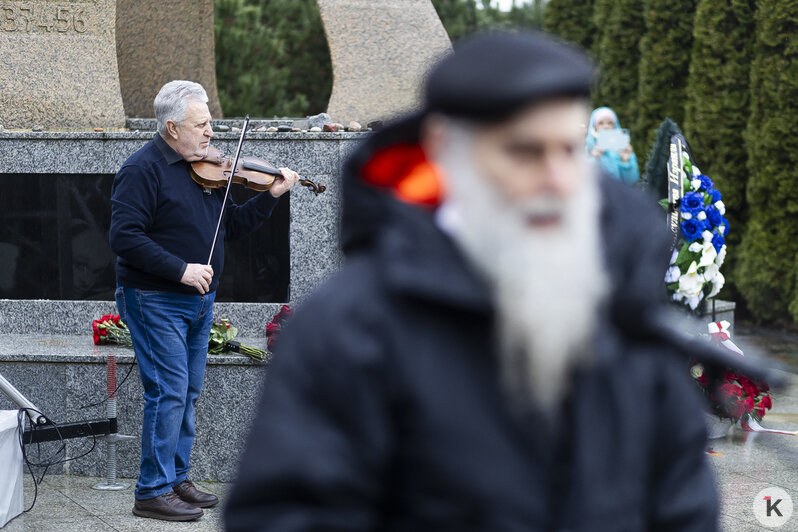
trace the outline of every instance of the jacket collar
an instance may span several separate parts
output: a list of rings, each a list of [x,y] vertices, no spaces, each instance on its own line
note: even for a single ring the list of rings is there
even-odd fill
[[[167,164],[171,165],[181,161],[183,161],[183,159],[163,138],[160,133],[156,132],[153,139],[156,146],[158,147],[167,163]]]
[[[378,244],[377,253],[387,283],[392,291],[447,306],[458,307],[477,312],[491,312],[493,306],[490,291],[486,280],[474,270],[455,242],[435,224],[433,212],[421,211],[416,207],[404,204],[396,204],[397,209]]]

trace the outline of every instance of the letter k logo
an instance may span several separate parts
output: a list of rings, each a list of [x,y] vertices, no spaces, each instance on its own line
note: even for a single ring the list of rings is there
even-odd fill
[[[759,523],[769,528],[782,526],[790,520],[793,514],[793,500],[789,493],[783,489],[773,486],[771,486],[759,491],[752,501],[752,506],[753,513]]]
[[[778,504],[783,500],[779,499],[773,504],[771,496],[766,496],[763,498],[766,502],[767,507],[766,510],[766,514],[769,518],[774,511],[779,517],[782,517],[782,514],[778,508]]]

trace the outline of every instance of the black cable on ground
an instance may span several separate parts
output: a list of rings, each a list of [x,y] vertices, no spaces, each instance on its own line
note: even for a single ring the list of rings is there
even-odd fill
[[[38,486],[43,480],[50,467],[78,459],[86,456],[96,448],[97,440],[97,435],[88,421],[85,422],[91,433],[93,441],[91,447],[85,452],[77,456],[57,459],[58,455],[65,453],[66,449],[66,441],[61,434],[59,428],[58,424],[48,419],[46,425],[38,425],[30,419],[31,432],[35,432],[49,424],[54,428],[59,437],[57,449],[45,460],[41,460],[41,443],[37,443],[37,462],[32,462],[29,458],[25,447],[24,438],[24,419],[23,412],[27,414],[25,410],[20,410],[18,417],[19,441],[24,462],[30,472],[34,487],[34,498],[29,508],[22,512],[25,513],[31,511],[35,505],[38,494]],[[33,468],[44,468],[38,480],[37,478]],[[43,415],[42,412],[34,410],[34,412]]]

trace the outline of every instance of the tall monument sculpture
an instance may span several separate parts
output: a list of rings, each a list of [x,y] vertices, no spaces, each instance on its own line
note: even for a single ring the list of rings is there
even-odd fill
[[[377,2],[362,0],[317,0],[328,41],[333,68],[333,88],[327,111],[335,120],[345,123],[350,120],[364,121],[387,118],[418,106],[420,101],[418,91],[424,74],[435,61],[451,49],[451,42],[430,0],[384,0]]]
[[[57,127],[61,128],[122,127],[125,122],[117,64],[115,30],[116,0],[81,0],[65,1],[33,0],[4,1],[0,6],[0,113],[0,124],[7,128]]]
[[[119,76],[125,113],[128,117],[154,117],[152,104],[156,94],[166,82],[176,79],[186,79],[200,83],[205,89],[209,98],[208,106],[214,119],[223,117],[217,93],[215,66],[214,26],[214,0],[173,0],[166,2],[162,0],[117,0],[116,35]]]

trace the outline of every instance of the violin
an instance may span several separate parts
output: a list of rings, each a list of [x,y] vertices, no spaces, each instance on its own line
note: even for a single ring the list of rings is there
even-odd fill
[[[257,191],[265,191],[270,189],[276,176],[282,176],[282,172],[272,166],[264,160],[253,157],[241,157],[242,146],[250,120],[248,114],[244,120],[236,151],[234,156],[223,154],[218,150],[209,147],[208,152],[203,159],[190,163],[190,173],[195,182],[207,188],[218,188],[222,186],[226,186],[220,213],[212,243],[207,264],[211,264],[232,183],[236,182]],[[299,184],[309,187],[318,195],[327,189],[324,185],[317,185],[309,180],[300,179]]]
[[[203,159],[190,163],[190,173],[195,182],[207,188],[217,188],[228,185],[234,157],[209,146],[207,155]],[[273,167],[265,160],[250,156],[239,156],[236,170],[233,174],[232,182],[241,184],[247,188],[257,191],[265,191],[270,189],[276,177],[282,177],[282,173],[278,169]],[[325,184],[317,184],[307,179],[300,179],[298,184],[310,188],[317,195],[323,193],[326,189]]]

